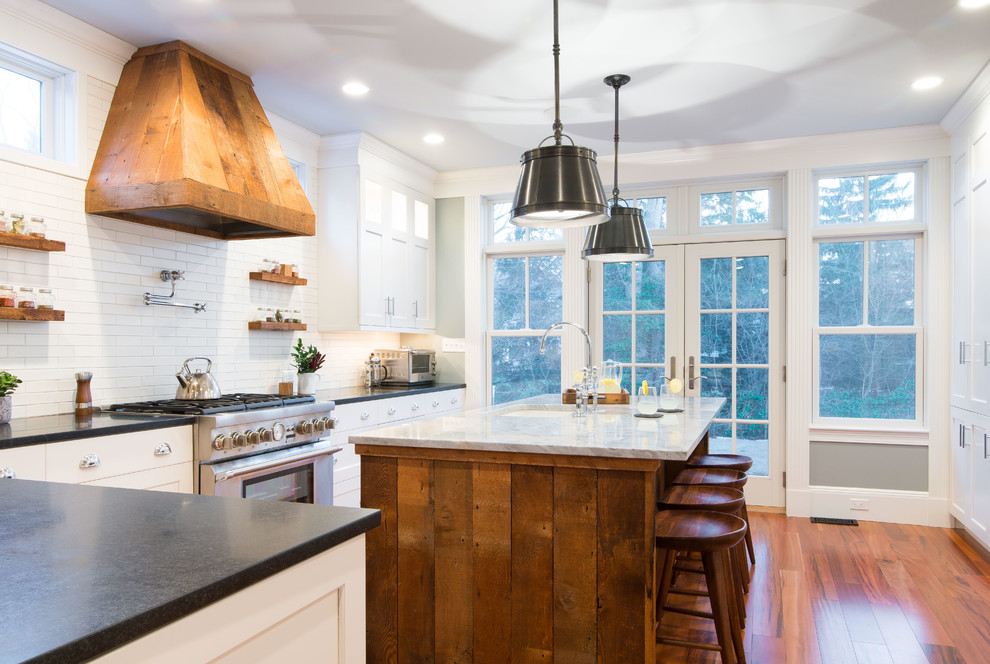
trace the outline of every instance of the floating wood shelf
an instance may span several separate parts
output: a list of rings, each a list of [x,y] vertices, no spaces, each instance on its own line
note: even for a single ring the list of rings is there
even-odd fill
[[[293,285],[307,285],[307,280],[304,278],[265,272],[249,272],[249,279],[253,280],[282,283]]]
[[[39,321],[64,321],[65,312],[60,310],[48,309],[35,309],[12,307],[0,307],[0,320],[16,320]]]
[[[64,242],[10,233],[0,232],[0,245],[9,246],[32,250],[52,252],[62,252],[67,248]]]
[[[263,321],[250,321],[248,324],[248,330],[268,330],[277,331],[300,330],[307,330],[307,325],[303,323],[271,322]]]

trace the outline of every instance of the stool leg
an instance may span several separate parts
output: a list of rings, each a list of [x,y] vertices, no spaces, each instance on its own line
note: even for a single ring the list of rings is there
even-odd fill
[[[677,552],[674,550],[668,549],[663,551],[663,561],[661,569],[661,573],[656,595],[656,606],[655,615],[656,628],[659,629],[670,588],[673,581],[673,568]]]
[[[729,612],[730,632],[738,664],[746,664],[742,631],[745,627],[745,608],[742,600],[741,587],[736,576],[733,572],[732,556],[730,551],[721,551],[716,554],[718,561],[727,570],[726,577],[729,582],[727,589],[728,594],[727,605]]]
[[[744,502],[742,509],[742,517],[747,525],[745,540],[750,559],[752,564],[755,565],[756,561],[755,556],[755,552],[749,522],[750,522],[747,509]]]
[[[725,567],[721,563],[720,554],[709,552],[703,552],[702,557],[713,615],[718,643],[723,664],[731,664],[735,662],[729,613],[730,596],[725,573]]]

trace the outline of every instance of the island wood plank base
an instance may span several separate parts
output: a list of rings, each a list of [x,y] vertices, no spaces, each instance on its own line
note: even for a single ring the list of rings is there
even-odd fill
[[[367,535],[367,661],[372,664],[403,662],[465,663],[470,662],[526,663],[550,661],[620,663],[655,662],[654,519],[656,500],[665,478],[682,463],[648,459],[525,454],[358,444],[355,451],[362,456],[361,506],[382,510],[382,524]]]

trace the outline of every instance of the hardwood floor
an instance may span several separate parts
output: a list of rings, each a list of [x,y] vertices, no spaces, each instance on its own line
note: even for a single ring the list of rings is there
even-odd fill
[[[747,603],[746,653],[749,664],[982,664],[990,661],[990,566],[954,530],[863,522],[858,527],[812,524],[809,519],[789,518],[775,514],[750,512],[757,558]],[[666,613],[662,628],[665,634],[680,634],[715,642],[710,621]],[[720,662],[718,653],[661,646],[657,654],[657,663],[704,664]],[[706,608],[707,600],[681,597],[682,605]]]

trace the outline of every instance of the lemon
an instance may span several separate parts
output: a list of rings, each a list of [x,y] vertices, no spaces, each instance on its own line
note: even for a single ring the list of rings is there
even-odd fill
[[[679,378],[674,378],[669,381],[669,388],[672,393],[676,394],[682,391],[683,387],[683,383]]]

